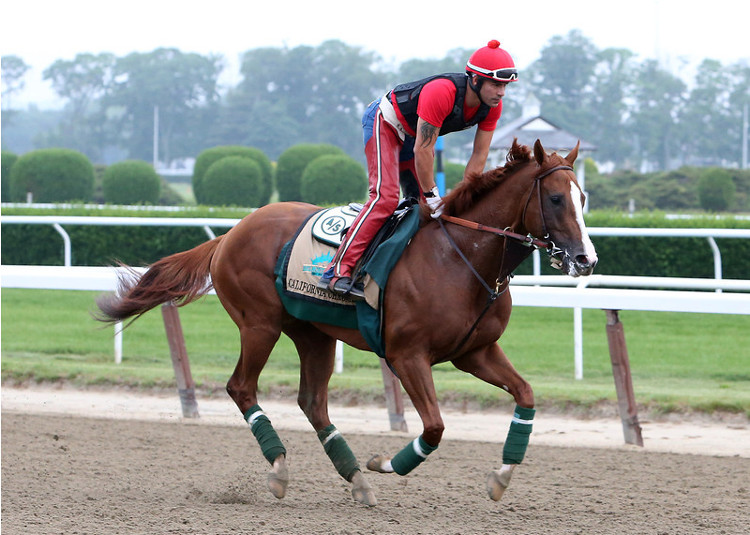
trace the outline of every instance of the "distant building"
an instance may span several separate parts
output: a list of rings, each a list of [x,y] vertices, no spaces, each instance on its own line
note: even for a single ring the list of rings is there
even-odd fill
[[[575,147],[576,143],[580,140],[579,154],[575,168],[579,183],[585,191],[584,157],[586,152],[592,152],[597,150],[596,146],[567,131],[553,124],[542,117],[540,101],[531,93],[524,103],[521,117],[503,125],[495,130],[488,157],[487,168],[503,165],[508,151],[515,137],[520,144],[532,147],[538,138],[547,152],[556,152],[564,156]]]

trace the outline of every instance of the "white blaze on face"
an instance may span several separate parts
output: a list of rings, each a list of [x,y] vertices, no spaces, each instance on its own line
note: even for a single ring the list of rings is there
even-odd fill
[[[584,247],[584,251],[590,263],[596,263],[598,259],[594,246],[590,238],[585,225],[583,214],[583,207],[581,201],[580,188],[573,182],[571,182],[571,197],[573,204],[576,218],[581,232],[582,240]]]

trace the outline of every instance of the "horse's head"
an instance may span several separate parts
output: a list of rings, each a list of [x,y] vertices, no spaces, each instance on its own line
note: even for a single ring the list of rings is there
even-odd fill
[[[523,210],[522,224],[531,233],[551,242],[552,265],[566,274],[575,277],[591,274],[598,260],[594,246],[588,234],[583,217],[584,194],[577,181],[572,167],[578,154],[579,144],[564,158],[555,153],[547,155],[539,139],[534,145],[534,158],[537,164],[536,173]]]

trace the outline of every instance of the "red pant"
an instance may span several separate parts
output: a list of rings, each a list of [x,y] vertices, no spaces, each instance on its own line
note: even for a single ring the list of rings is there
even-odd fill
[[[394,213],[399,203],[400,189],[399,176],[400,172],[399,157],[403,143],[395,129],[383,119],[382,114],[378,109],[373,125],[373,131],[365,145],[365,153],[367,161],[369,185],[369,199],[351,226],[340,246],[333,261],[334,277],[352,276],[353,269],[374,237],[390,215]],[[403,163],[402,167],[414,167],[414,158]],[[416,170],[412,171],[416,178]]]

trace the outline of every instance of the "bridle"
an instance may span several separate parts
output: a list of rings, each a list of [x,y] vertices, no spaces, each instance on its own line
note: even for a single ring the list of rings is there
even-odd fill
[[[541,180],[557,171],[564,170],[574,171],[571,166],[559,165],[546,170],[535,177],[524,206],[521,222],[525,225],[526,214],[533,194],[536,189],[544,239],[539,239],[530,234],[525,235],[513,232],[510,228],[502,229],[460,218],[443,214],[438,218],[438,222],[449,243],[487,292],[488,298],[486,305],[467,333],[452,352],[448,356],[447,360],[453,357],[467,341],[483,317],[497,298],[508,290],[510,275],[501,280],[504,265],[501,263],[500,272],[496,280],[494,289],[484,280],[461,250],[447,231],[444,221],[477,231],[498,235],[518,242],[527,247],[533,247],[537,249],[545,249],[550,256],[554,258],[563,254],[562,249],[558,248],[550,238],[547,230],[542,203],[541,186]],[[503,263],[506,256],[503,255]]]
[[[443,214],[439,219],[441,227],[447,235],[445,228],[441,220],[471,229],[494,234],[515,240],[528,247],[534,247],[538,249],[545,249],[552,256],[563,253],[549,238],[542,204],[541,187],[541,180],[557,171],[564,170],[574,171],[571,166],[559,165],[546,170],[535,177],[526,200],[522,216],[522,222],[525,227],[526,214],[534,191],[536,191],[539,205],[539,210],[544,238],[536,238],[530,234],[524,235],[513,232],[510,228],[502,229],[460,218]],[[448,236],[455,250],[455,242]],[[464,258],[462,254],[458,254]]]

